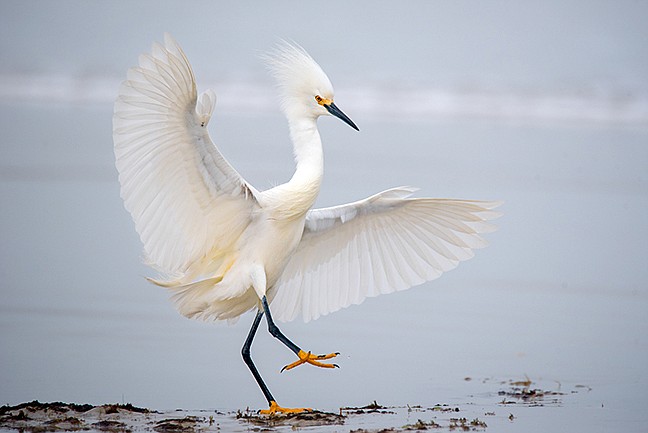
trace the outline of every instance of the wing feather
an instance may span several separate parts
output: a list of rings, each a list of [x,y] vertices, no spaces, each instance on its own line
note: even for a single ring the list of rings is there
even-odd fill
[[[186,274],[192,266],[204,260],[213,267],[218,264],[206,259],[209,255],[230,249],[250,221],[251,214],[258,206],[255,196],[256,192],[225,159],[212,142],[206,129],[215,101],[215,95],[210,90],[198,98],[194,75],[183,51],[170,35],[165,35],[164,44],[154,43],[150,53],[139,56],[139,66],[131,68],[120,88],[114,111],[113,128],[116,162],[125,206],[134,220],[148,260],[161,271],[177,278]]]
[[[491,210],[501,203],[445,199],[408,198],[415,191],[410,188],[395,188],[354,203],[328,208],[311,210],[307,217],[304,233],[297,249],[276,285],[273,306],[274,315],[280,320],[289,321],[300,315],[308,321],[360,302],[369,297],[390,293],[408,288],[436,278],[474,255],[473,250],[486,246],[486,241],[479,235],[493,230],[494,226],[486,221],[497,218],[500,214]]]

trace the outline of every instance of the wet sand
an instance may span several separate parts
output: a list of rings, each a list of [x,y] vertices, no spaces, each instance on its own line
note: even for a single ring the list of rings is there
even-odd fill
[[[361,407],[341,407],[335,412],[314,410],[297,414],[262,415],[253,409],[223,410],[208,409],[200,410],[158,410],[137,407],[130,404],[108,404],[96,406],[88,404],[30,402],[0,408],[0,431],[41,432],[73,431],[134,432],[138,431],[173,432],[235,432],[258,431],[287,432],[296,430],[324,432],[396,432],[433,430],[442,431],[525,431],[540,418],[556,420],[543,425],[548,426],[553,424],[552,431],[597,431],[589,421],[597,418],[596,412],[605,412],[605,406],[593,407],[587,402],[596,391],[586,384],[565,385],[549,381],[534,381],[527,377],[519,379],[472,378],[466,377],[463,382],[476,393],[464,397],[461,402],[386,406],[375,401]],[[584,408],[588,408],[593,415],[585,419],[580,418]]]

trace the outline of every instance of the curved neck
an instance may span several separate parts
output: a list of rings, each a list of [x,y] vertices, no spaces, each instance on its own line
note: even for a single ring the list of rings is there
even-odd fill
[[[307,195],[312,197],[311,206],[315,199],[319,191],[323,174],[323,154],[322,145],[315,118],[307,117],[289,118],[290,137],[293,143],[294,153],[296,164],[296,171],[288,184]]]
[[[292,221],[296,218],[304,218],[314,203],[319,193],[323,172],[323,154],[321,142],[316,123],[316,118],[309,118],[302,115],[294,116],[288,115],[290,134],[293,144],[296,163],[296,169],[291,179],[287,182],[265,191],[258,197],[262,202],[262,207],[272,214],[272,219],[276,221],[287,220]]]

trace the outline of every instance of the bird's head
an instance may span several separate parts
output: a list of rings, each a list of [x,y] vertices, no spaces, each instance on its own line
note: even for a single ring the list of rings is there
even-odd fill
[[[343,113],[334,103],[334,93],[332,85],[328,77],[317,63],[304,49],[297,45],[284,42],[264,58],[268,66],[278,83],[282,98],[281,106],[289,119],[303,117],[316,118],[323,115],[331,115],[339,118],[353,128],[359,130],[352,120]]]

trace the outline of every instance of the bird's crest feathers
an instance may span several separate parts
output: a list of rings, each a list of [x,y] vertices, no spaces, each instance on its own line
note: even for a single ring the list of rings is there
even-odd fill
[[[329,79],[317,62],[300,46],[294,43],[282,41],[269,53],[262,57],[270,71],[277,81],[282,97],[282,106],[285,110],[288,104],[296,102],[301,103],[305,101],[311,102],[316,95],[333,100],[333,88]]]

